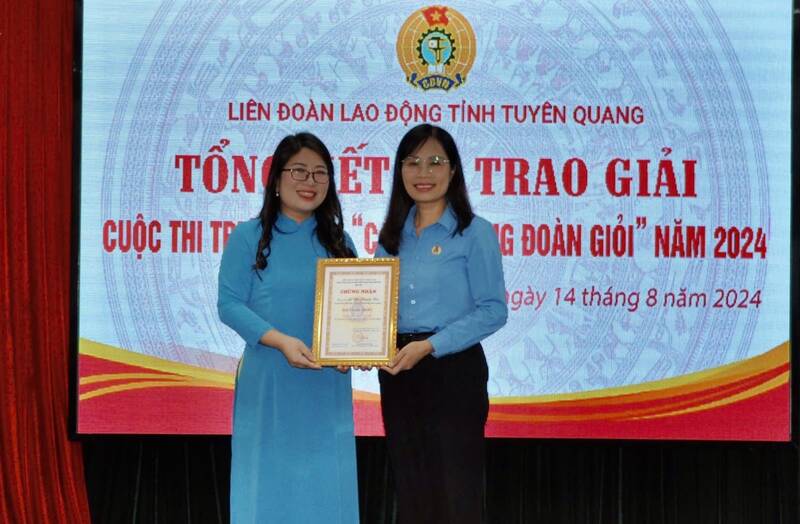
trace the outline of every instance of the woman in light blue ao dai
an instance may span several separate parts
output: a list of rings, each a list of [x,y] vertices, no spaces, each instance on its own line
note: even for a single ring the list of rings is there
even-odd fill
[[[239,224],[229,237],[220,265],[218,309],[221,320],[244,338],[245,348],[237,374],[233,420],[230,509],[232,524],[271,523],[328,523],[355,524],[359,519],[350,373],[318,366],[309,348],[312,343],[316,265],[318,258],[356,256],[352,242],[343,230],[342,214],[333,179],[333,165],[329,151],[318,138],[306,132],[283,138],[273,156],[262,208],[257,218]]]

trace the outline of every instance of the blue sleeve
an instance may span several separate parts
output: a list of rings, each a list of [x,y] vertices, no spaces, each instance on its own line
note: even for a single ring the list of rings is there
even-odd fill
[[[359,257],[357,248],[356,247],[350,235],[346,232],[345,231],[345,236],[346,244],[352,251],[354,253],[354,257],[357,258]]]
[[[465,349],[479,342],[501,328],[507,322],[507,307],[505,297],[505,285],[502,264],[502,259],[496,234],[490,223],[476,217],[473,222],[472,236],[467,258],[467,277],[474,304],[474,310],[448,325],[429,339],[434,349],[434,356],[439,357]]]
[[[391,257],[381,244],[378,244],[377,248],[373,256],[374,258],[378,258]]]
[[[258,278],[252,267],[255,261],[256,245],[253,240],[251,232],[252,224],[244,223],[236,227],[230,235],[222,256],[218,280],[218,299],[217,306],[220,320],[239,334],[248,345],[254,346],[258,344],[263,334],[274,328],[271,323],[257,315],[248,305],[253,278]]]

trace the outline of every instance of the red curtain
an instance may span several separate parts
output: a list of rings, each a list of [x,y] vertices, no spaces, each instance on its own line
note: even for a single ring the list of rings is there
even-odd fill
[[[0,336],[2,348],[0,371],[0,523],[77,523],[90,521],[85,487],[80,444],[68,440],[68,383],[70,300],[70,247],[72,187],[73,91],[72,69],[73,57],[74,4],[72,0],[0,1],[0,198],[0,301]]]

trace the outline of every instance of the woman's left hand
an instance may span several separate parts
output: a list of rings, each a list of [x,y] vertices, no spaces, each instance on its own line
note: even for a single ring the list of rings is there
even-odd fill
[[[395,376],[402,371],[409,370],[413,368],[421,359],[433,352],[433,345],[427,340],[412,342],[403,347],[388,366],[381,366],[381,369]]]

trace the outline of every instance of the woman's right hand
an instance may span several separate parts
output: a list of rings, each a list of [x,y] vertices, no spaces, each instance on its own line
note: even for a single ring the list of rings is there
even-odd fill
[[[313,354],[301,339],[293,337],[286,336],[279,349],[283,354],[290,365],[296,368],[307,369],[321,369],[321,367],[314,359]]]

